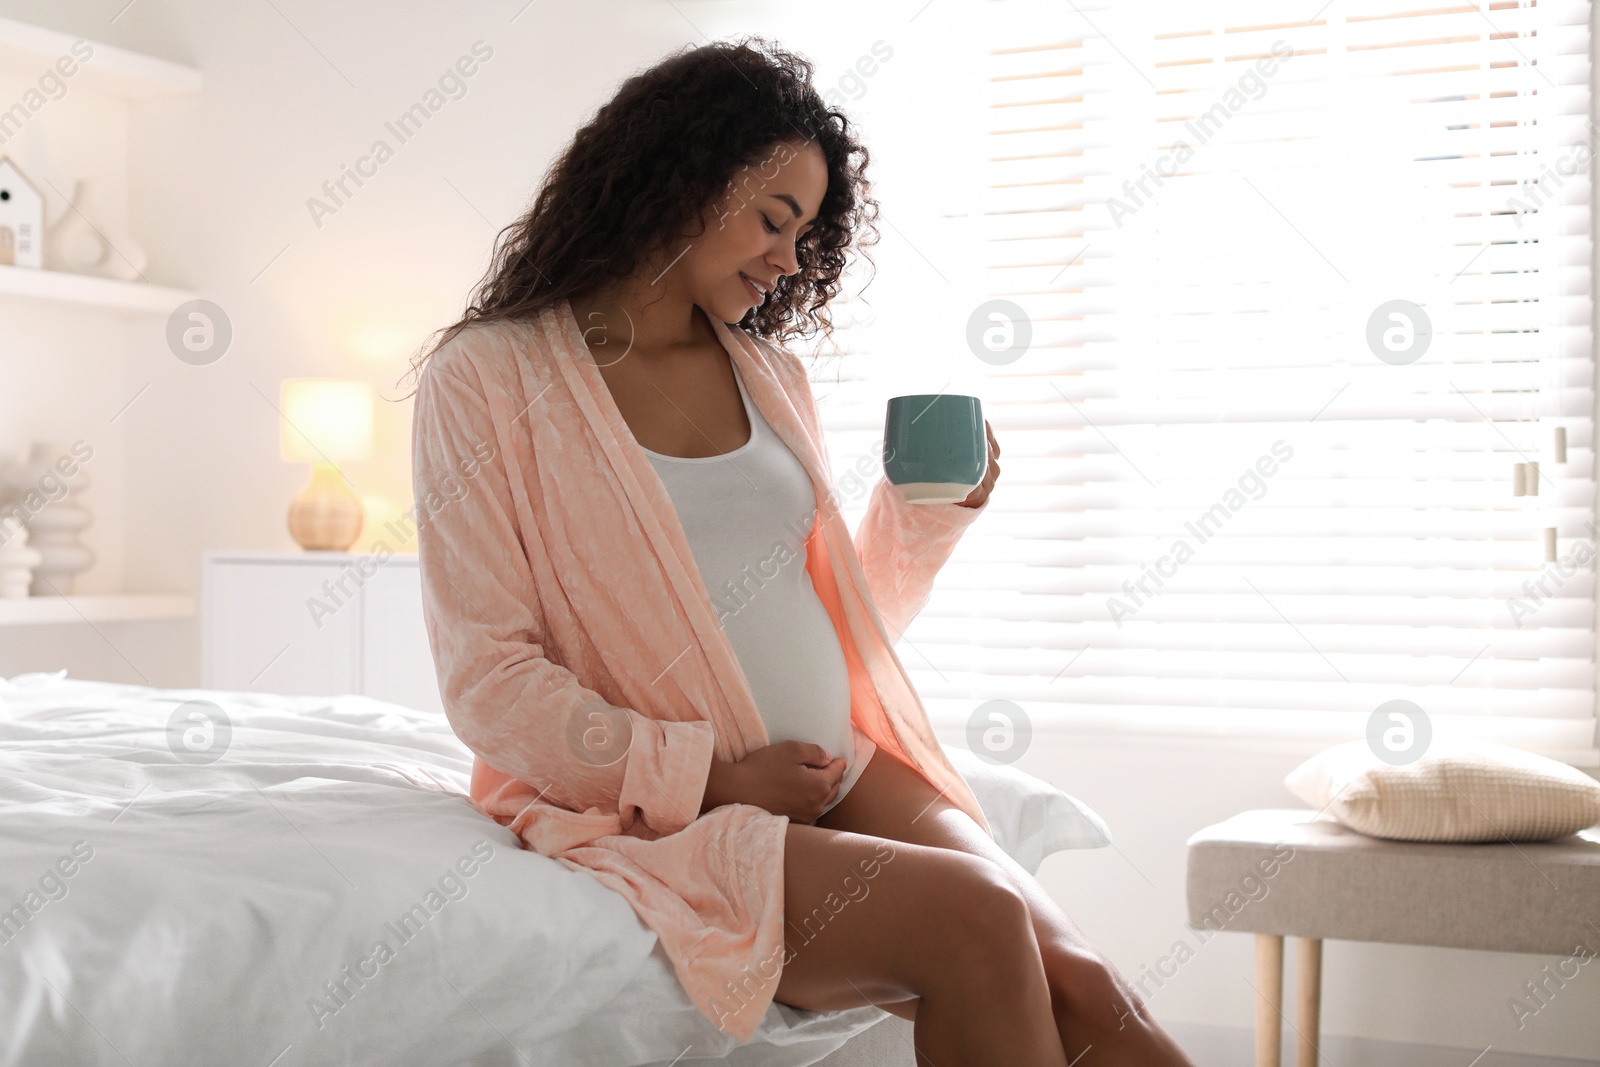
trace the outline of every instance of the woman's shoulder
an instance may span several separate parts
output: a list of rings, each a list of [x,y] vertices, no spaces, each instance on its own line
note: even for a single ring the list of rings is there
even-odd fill
[[[516,378],[521,370],[530,364],[539,365],[551,354],[552,346],[536,315],[533,319],[501,319],[473,321],[456,327],[434,350],[425,363],[424,373],[442,374],[469,381],[503,382]]]

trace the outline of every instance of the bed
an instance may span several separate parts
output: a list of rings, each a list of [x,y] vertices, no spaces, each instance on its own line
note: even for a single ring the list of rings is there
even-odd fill
[[[583,873],[519,847],[516,837],[478,813],[465,797],[472,758],[440,715],[360,696],[294,697],[204,689],[164,689],[74,679],[59,671],[0,680],[0,1065],[229,1064],[268,1067],[343,1063],[659,1067],[688,1063],[770,1067],[910,1065],[909,1025],[874,1007],[809,1013],[773,1003],[753,1040],[739,1045],[694,1010],[652,933],[620,898]],[[1033,777],[947,747],[989,817],[999,843],[1031,872],[1053,851],[1109,844],[1107,826],[1091,809]]]

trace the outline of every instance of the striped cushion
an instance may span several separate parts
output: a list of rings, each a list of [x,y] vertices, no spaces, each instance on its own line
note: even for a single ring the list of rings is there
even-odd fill
[[[1517,749],[1477,740],[1437,741],[1429,753],[1408,765],[1396,766],[1378,759],[1364,740],[1338,745],[1309,759],[1285,777],[1285,784],[1295,796],[1361,834],[1397,840],[1446,842],[1545,841],[1569,835],[1600,822],[1600,782],[1566,764]]]

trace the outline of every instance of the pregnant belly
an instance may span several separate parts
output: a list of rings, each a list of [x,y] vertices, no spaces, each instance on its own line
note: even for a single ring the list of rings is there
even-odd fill
[[[724,618],[724,626],[746,676],[771,744],[788,739],[820,744],[831,756],[852,759],[853,739],[850,717],[850,688],[847,664],[832,622],[807,579],[801,588],[779,591],[769,587],[736,612]],[[765,595],[792,591],[793,595]]]

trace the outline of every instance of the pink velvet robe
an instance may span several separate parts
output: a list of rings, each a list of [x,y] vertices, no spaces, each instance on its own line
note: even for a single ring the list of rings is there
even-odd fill
[[[426,626],[451,727],[477,755],[470,794],[481,811],[516,832],[528,848],[590,874],[623,896],[659,938],[689,996],[707,1018],[740,1041],[749,1040],[773,998],[784,957],[784,846],[788,820],[753,805],[731,804],[700,814],[711,757],[734,761],[769,743],[752,695],[708,594],[669,496],[613,401],[567,300],[528,322],[471,326],[432,356],[420,377],[414,412],[414,481]],[[808,471],[819,499],[805,564],[840,636],[850,673],[852,721],[880,747],[905,759],[988,832],[988,824],[967,784],[949,763],[892,645],[926,600],[938,570],[983,508],[907,504],[885,479],[876,483],[854,542],[842,518],[804,364],[786,349],[712,319],[757,408]]]

